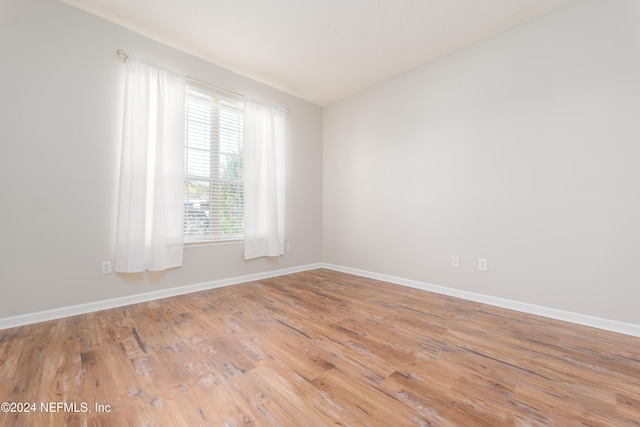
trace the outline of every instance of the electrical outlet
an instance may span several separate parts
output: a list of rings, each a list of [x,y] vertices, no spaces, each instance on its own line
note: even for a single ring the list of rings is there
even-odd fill
[[[291,250],[291,245],[290,243],[286,243],[285,246],[285,252],[290,252]]]
[[[451,262],[451,266],[457,268],[461,267],[460,266],[460,260],[458,256],[452,256]]]
[[[112,268],[111,261],[103,261],[101,264],[102,269],[101,267],[102,274],[108,274],[112,273]]]
[[[481,271],[488,271],[488,261],[487,259],[479,258],[478,261],[478,269]]]

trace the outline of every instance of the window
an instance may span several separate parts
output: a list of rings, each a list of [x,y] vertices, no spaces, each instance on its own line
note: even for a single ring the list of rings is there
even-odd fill
[[[184,236],[186,242],[238,239],[243,238],[244,229],[243,182],[243,154],[242,150],[243,130],[243,103],[241,97],[219,90],[189,83],[186,88],[185,129],[185,189],[184,212]]]

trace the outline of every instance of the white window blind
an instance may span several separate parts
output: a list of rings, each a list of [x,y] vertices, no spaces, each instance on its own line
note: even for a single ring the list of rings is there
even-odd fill
[[[243,102],[241,97],[211,88],[189,83],[186,88],[185,141],[185,190],[184,213],[184,233],[185,241],[204,241],[238,239],[243,238],[244,230],[243,181]]]

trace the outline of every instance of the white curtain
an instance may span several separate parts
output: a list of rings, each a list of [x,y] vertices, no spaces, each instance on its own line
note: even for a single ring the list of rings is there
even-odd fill
[[[129,273],[146,271],[158,271],[182,265],[183,253],[184,129],[184,105],[185,81],[184,77],[141,60],[129,57],[126,62],[126,79],[121,163],[118,208],[118,220],[116,242],[115,271]]]
[[[245,220],[245,259],[267,256],[277,256],[284,253],[285,170],[284,135],[284,109],[245,99],[244,106],[244,186]]]

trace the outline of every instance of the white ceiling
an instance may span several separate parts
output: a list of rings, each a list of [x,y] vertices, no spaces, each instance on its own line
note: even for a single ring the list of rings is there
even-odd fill
[[[327,105],[385,80],[464,48],[505,30],[518,26],[580,0],[172,0],[60,0],[66,3],[231,70],[322,106]]]

